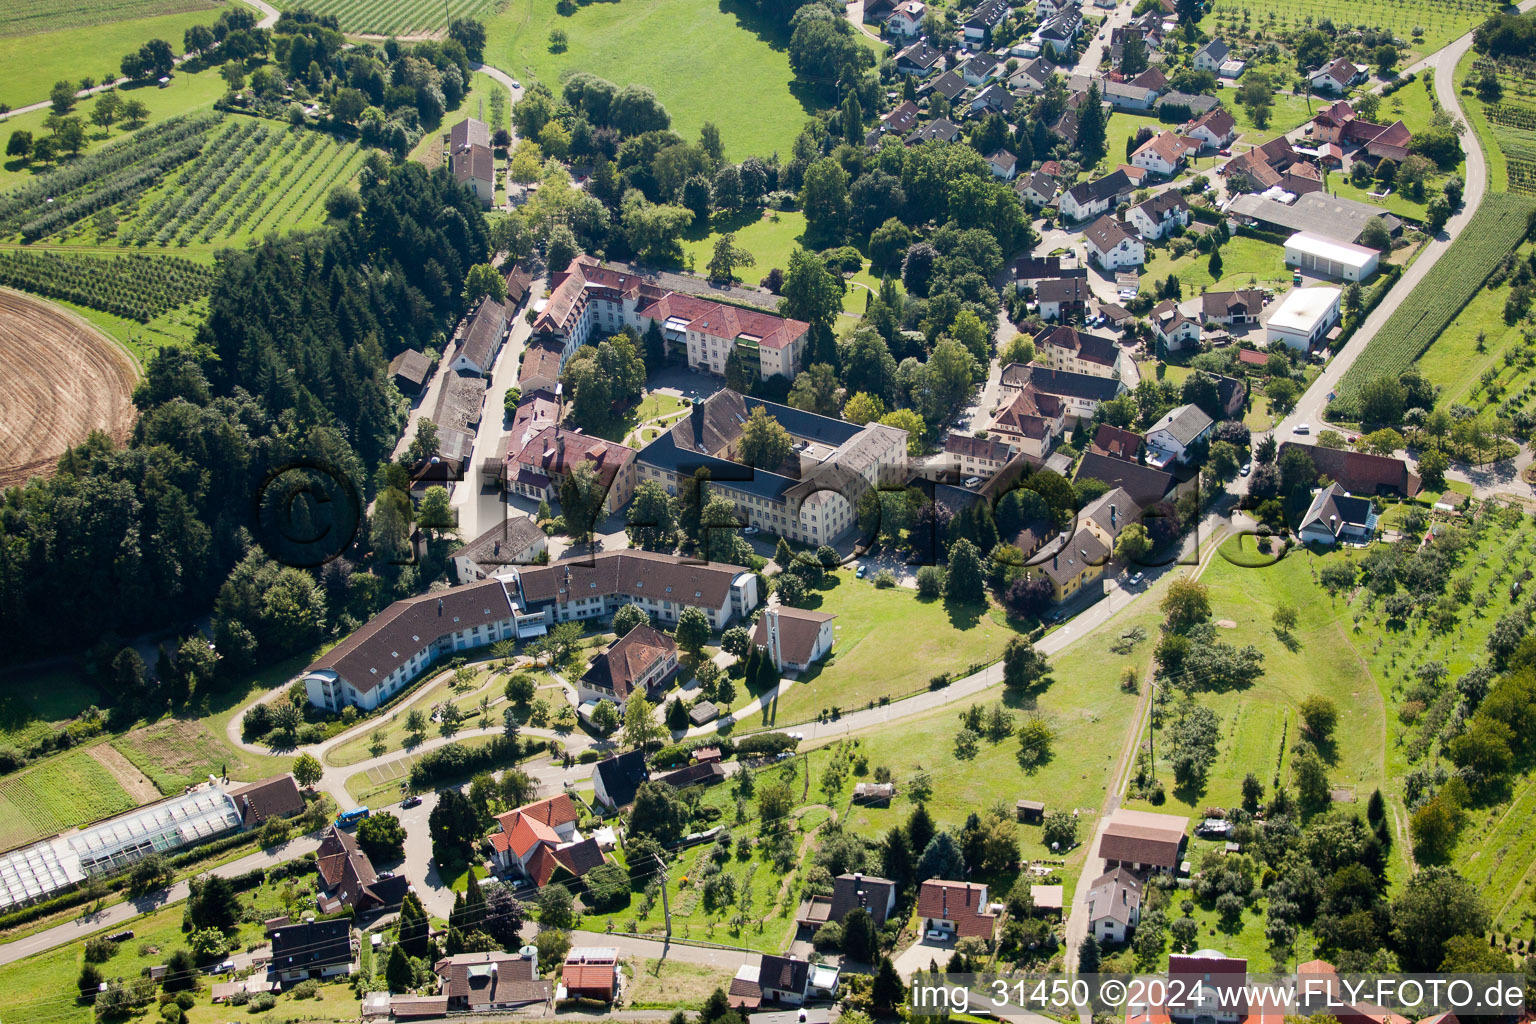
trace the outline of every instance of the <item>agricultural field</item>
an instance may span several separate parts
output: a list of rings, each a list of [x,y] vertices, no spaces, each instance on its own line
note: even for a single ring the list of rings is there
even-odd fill
[[[0,779],[0,849],[9,849],[131,809],[136,803],[103,765],[85,749],[78,748]]]
[[[179,257],[143,254],[106,256],[0,248],[0,284],[55,299],[62,299],[96,308],[122,318],[143,323],[208,295],[214,278],[211,266]]]
[[[147,39],[166,39],[178,56],[184,52],[183,35],[194,24],[213,24],[219,11],[216,6],[204,0],[141,0],[120,5],[78,0],[73,11],[38,0],[0,6],[0,66],[8,70],[0,79],[0,102],[16,107],[47,100],[52,86],[61,79],[76,82],[89,75],[99,83],[120,77],[119,61],[124,54],[138,49]],[[71,15],[81,15],[85,20],[75,20]]]
[[[6,414],[0,421],[0,486],[22,485],[32,475],[49,473],[66,447],[83,442],[92,430],[102,430],[120,442],[126,438],[136,417],[130,396],[138,375],[132,359],[115,343],[56,305],[12,291],[0,288],[0,364],[6,371]]]
[[[97,26],[132,19],[148,18],[179,13],[214,10],[216,5],[210,0],[78,0],[62,4],[44,0],[10,0],[0,14],[0,37],[34,35],[68,28]]]
[[[1490,71],[1496,76],[1502,92],[1496,101],[1486,103],[1474,93],[1464,93],[1463,103],[1488,153],[1490,164],[1491,187],[1497,190],[1503,188],[1526,195],[1536,195],[1536,61],[1478,57],[1457,67],[1458,74],[1475,82]],[[1504,172],[1501,176],[1494,173],[1496,157],[1498,168]]]
[[[1395,376],[1410,366],[1437,340],[1495,268],[1525,235],[1527,217],[1534,204],[1527,198],[1506,193],[1487,194],[1465,230],[1427,273],[1423,281],[1394,311],[1341,381],[1341,401],[1350,402],[1364,382],[1379,376]]]
[[[1507,281],[1496,287],[1489,286],[1479,290],[1417,362],[1417,368],[1429,381],[1442,387],[1439,403],[1446,407],[1460,403],[1476,409],[1497,405],[1509,412],[1531,406],[1531,370],[1529,350],[1522,327],[1505,323],[1504,310],[1512,286]],[[1523,255],[1532,251],[1528,245],[1518,251]]]
[[[278,0],[273,4],[281,10],[306,9],[320,15],[336,15],[342,31],[350,35],[366,35],[412,37],[441,37],[446,31],[450,19],[477,18],[484,20],[500,0],[368,0]]]
[[[1442,48],[1452,40],[1468,32],[1501,7],[1491,0],[1364,0],[1355,3],[1344,0],[1295,0],[1280,7],[1256,7],[1241,0],[1213,0],[1200,26],[1207,32],[1229,38],[1263,32],[1266,36],[1312,26],[1328,19],[1338,25],[1360,25],[1391,30],[1397,38],[1408,41],[1409,56],[1400,61],[1405,65],[1418,57]]]
[[[822,103],[794,80],[788,65],[787,39],[763,23],[747,3],[685,3],[681,0],[626,0],[625,4],[582,3],[570,17],[557,14],[555,0],[511,0],[487,20],[486,61],[523,80],[540,80],[558,92],[562,71],[592,71],[621,85],[638,84],[652,88],[671,115],[673,129],[686,138],[695,140],[704,121],[712,121],[720,129],[726,157],[736,162],[750,155],[787,155],[808,114]],[[548,35],[557,27],[567,33],[568,45],[562,53],[551,53]]]
[[[836,707],[850,711],[883,697],[895,698],[926,688],[931,678],[940,672],[967,673],[970,666],[995,662],[1015,630],[997,621],[981,606],[954,607],[940,601],[921,601],[907,588],[878,589],[869,581],[854,579],[851,571],[837,570],[808,599],[804,607],[837,615],[833,653],[785,691],[765,713],[763,725],[785,726],[814,719],[820,712]],[[908,638],[907,657],[899,664],[890,663],[888,641],[893,636]],[[753,715],[742,725],[755,729],[758,723]]]

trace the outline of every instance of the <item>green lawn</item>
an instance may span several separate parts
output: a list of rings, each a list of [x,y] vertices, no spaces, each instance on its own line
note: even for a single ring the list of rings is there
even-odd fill
[[[120,76],[119,63],[121,57],[154,37],[167,40],[178,55],[184,51],[183,34],[193,24],[212,24],[216,19],[218,8],[204,0],[163,0],[157,5],[166,9],[180,8],[180,12],[94,25],[36,31],[69,20],[70,13],[55,8],[48,18],[32,22],[31,35],[7,35],[4,27],[5,14],[0,14],[0,66],[8,69],[0,79],[0,102],[15,108],[49,99],[49,91],[57,81],[68,80],[77,85],[80,79],[89,75],[98,82],[115,79]],[[152,4],[138,4],[141,9],[149,9]]]
[[[8,676],[0,680],[0,743],[24,748],[63,725],[91,704],[104,705],[108,703],[104,695],[91,683],[80,675],[63,670],[52,670],[33,675]]]
[[[1475,133],[1480,144],[1487,164],[1488,186],[1489,192],[1502,192],[1508,190],[1508,167],[1506,158],[1497,141],[1493,126],[1487,120],[1482,102],[1473,95],[1465,94],[1461,96],[1461,107],[1469,125]],[[1478,55],[1474,50],[1469,50],[1458,63],[1454,71],[1454,81],[1461,82],[1468,76]]]
[[[561,73],[570,70],[590,71],[622,85],[634,83],[651,87],[671,114],[673,129],[692,141],[707,119],[720,129],[727,158],[734,160],[777,152],[786,158],[809,113],[822,104],[805,86],[792,81],[784,36],[767,28],[751,6],[739,0],[716,3],[697,0],[628,0],[622,4],[584,3],[568,18],[556,13],[554,0],[515,0],[489,18],[486,61],[520,78],[541,80],[558,92]],[[550,53],[549,35],[556,27],[568,33],[568,47],[563,53]]]
[[[694,1009],[701,1005],[716,988],[728,988],[733,973],[723,968],[674,960],[634,959],[625,961],[625,969],[628,976],[625,1005],[629,1008]]]
[[[163,89],[150,84],[118,90],[124,99],[138,99],[148,107],[150,124],[178,115],[209,108],[227,89],[216,68],[192,74],[178,71],[170,85]],[[130,133],[118,124],[106,132],[88,121],[95,98],[77,102],[74,113],[86,120],[88,144],[84,152],[91,152]],[[44,122],[50,112],[44,109],[25,114],[11,116],[0,124],[0,133],[8,137],[14,130],[27,130],[36,135],[46,133]],[[35,165],[28,165],[15,158],[6,158],[0,166],[0,191],[28,181],[40,169]],[[105,62],[114,66],[120,55],[113,53]],[[28,100],[47,99],[45,94]],[[97,73],[103,73],[108,69],[102,66]]]
[[[1302,125],[1311,118],[1306,98],[1288,93],[1275,94],[1266,127],[1261,129],[1255,125],[1247,108],[1236,102],[1235,88],[1228,88],[1224,94],[1224,104],[1232,113],[1240,133],[1236,144],[1241,147],[1261,145]],[[1313,97],[1312,104],[1313,111],[1327,102]]]
[[[0,779],[0,849],[9,849],[29,843],[69,828],[83,825],[132,808],[135,802],[107,769],[84,748],[79,748]]]
[[[1201,578],[1209,588],[1213,619],[1236,622],[1236,628],[1218,630],[1220,640],[1239,646],[1254,644],[1264,655],[1265,675],[1246,690],[1221,693],[1199,692],[1196,697],[1222,719],[1220,751],[1203,788],[1194,792],[1174,789],[1170,771],[1162,771],[1169,797],[1162,810],[1195,816],[1205,807],[1238,804],[1242,779],[1251,770],[1270,792],[1285,743],[1287,748],[1298,738],[1296,708],[1304,698],[1318,693],[1334,701],[1340,716],[1328,772],[1335,787],[1353,786],[1360,802],[1385,781],[1384,749],[1386,729],[1381,697],[1361,660],[1350,651],[1348,631],[1312,577],[1314,559],[1303,551],[1266,568],[1246,568],[1219,557]],[[1271,619],[1275,608],[1285,603],[1297,609],[1301,618],[1289,644],[1276,634]],[[1236,553],[1234,540],[1223,546],[1224,553]],[[1289,777],[1281,770],[1281,781],[1289,785]]]
[[[1284,264],[1284,247],[1250,237],[1234,236],[1221,248],[1222,264],[1222,278],[1218,281],[1213,280],[1209,270],[1209,255],[1193,251],[1175,260],[1166,246],[1151,250],[1151,257],[1144,267],[1144,280],[1148,286],[1174,273],[1183,281],[1185,298],[1200,294],[1204,290],[1229,290],[1249,287],[1251,278],[1262,285],[1289,286],[1293,274]]]
[[[946,671],[964,675],[971,664],[995,662],[1015,630],[997,623],[982,608],[949,606],[942,601],[924,601],[906,588],[877,589],[870,581],[854,579],[852,571],[840,570],[828,576],[831,586],[815,592],[807,607],[836,614],[834,647],[831,655],[787,691],[763,716],[763,724],[804,722],[833,706],[852,711],[884,696],[900,696],[925,687],[934,675]],[[903,637],[900,663],[892,663],[890,643],[892,637]],[[752,729],[758,724],[755,716],[742,724]]]
[[[385,751],[404,750],[407,734],[405,720],[411,709],[419,709],[430,719],[431,708],[451,699],[465,716],[461,729],[479,727],[478,703],[481,695],[499,703],[492,705],[494,724],[499,723],[505,674],[486,672],[483,664],[470,666],[478,669],[475,679],[459,694],[453,690],[451,673],[445,673],[413,700],[401,703],[362,734],[327,752],[326,763],[340,767],[359,763],[372,757],[373,731],[381,732]],[[436,725],[429,725],[427,738],[438,736]]]

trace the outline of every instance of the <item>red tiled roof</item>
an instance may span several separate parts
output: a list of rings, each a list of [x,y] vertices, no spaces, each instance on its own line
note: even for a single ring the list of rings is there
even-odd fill
[[[610,999],[613,993],[615,969],[612,964],[565,964],[562,969],[562,980],[568,993],[596,994]]]
[[[1092,449],[1114,457],[1129,460],[1134,460],[1143,440],[1142,436],[1134,432],[1115,427],[1107,423],[1101,423],[1098,427],[1092,443]]]
[[[924,919],[945,920],[953,922],[960,937],[976,936],[990,939],[996,919],[995,915],[987,913],[981,902],[985,893],[985,886],[974,883],[929,879],[922,884],[918,899],[918,915]]]

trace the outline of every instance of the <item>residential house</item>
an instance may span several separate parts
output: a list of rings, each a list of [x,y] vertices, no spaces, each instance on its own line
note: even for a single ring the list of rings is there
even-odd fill
[[[598,803],[611,810],[619,810],[633,803],[637,788],[650,777],[646,769],[644,751],[632,750],[621,754],[612,756],[596,764],[593,776],[595,797]]]
[[[1102,576],[1111,559],[1112,545],[1101,539],[1097,532],[1082,527],[1070,536],[1062,535],[1030,559],[1024,570],[1027,576],[1041,575],[1051,584],[1053,601],[1060,602],[1069,599],[1081,592],[1086,585]]]
[[[317,895],[317,906],[321,913],[332,914],[348,907],[359,915],[379,910],[388,910],[399,906],[409,886],[405,877],[391,873],[381,875],[376,872],[368,855],[360,849],[352,835],[333,824],[325,830],[318,848],[316,866],[325,888]]]
[[[1076,106],[1069,104],[1053,124],[1049,125],[1049,131],[1070,147],[1076,148],[1078,134],[1080,127],[1080,118]]]
[[[686,347],[688,364],[691,368],[718,376],[725,376],[731,356],[736,355],[742,367],[753,377],[765,380],[777,374],[792,380],[803,368],[810,337],[810,324],[754,309],[720,303],[712,303],[700,310],[695,301],[689,311],[694,317],[681,327]],[[639,311],[638,318],[643,325],[662,319],[660,308],[648,307]]]
[[[1361,159],[1361,152],[1375,161],[1387,159],[1399,164],[1408,156],[1412,134],[1403,121],[1399,120],[1390,125],[1380,125],[1356,118],[1345,123],[1340,134],[1339,143],[1356,145],[1355,159]]]
[[[1132,165],[1162,176],[1171,177],[1181,170],[1190,154],[1199,150],[1201,144],[1166,130],[1159,133],[1136,150],[1131,156]]]
[[[1219,406],[1221,411],[1221,418],[1230,419],[1241,419],[1247,396],[1248,386],[1244,380],[1235,377],[1217,374],[1211,374],[1217,385]]]
[[[865,0],[862,13],[864,23],[877,24],[881,23],[890,16],[896,6],[897,0]]]
[[[988,912],[987,889],[986,884],[933,879],[929,879],[923,882],[918,895],[917,912],[920,922],[920,932],[925,933],[931,930],[942,931],[956,938],[974,937],[989,941],[993,936],[997,915]]]
[[[1018,101],[1004,85],[999,83],[986,86],[971,100],[967,107],[968,117],[981,117],[994,112],[1006,116],[1011,115]]]
[[[1156,67],[1150,67],[1129,81],[1129,84],[1142,88],[1148,88],[1160,94],[1167,87],[1168,79],[1162,70]]]
[[[1145,258],[1145,246],[1140,238],[1126,229],[1122,223],[1107,215],[1102,215],[1084,231],[1085,246],[1088,256],[1105,270],[1113,271],[1122,267],[1143,265]]]
[[[1001,384],[1004,390],[1024,390],[1032,388],[1038,394],[1057,397],[1063,405],[1063,415],[1071,417],[1074,422],[1078,419],[1092,419],[1100,404],[1124,392],[1127,388],[1121,380],[1097,375],[1055,370],[1035,365],[1010,364],[1002,369]]]
[[[493,203],[495,183],[494,161],[488,127],[478,119],[470,118],[453,126],[450,130],[450,143],[449,147],[450,167],[456,183],[471,190],[482,205],[488,209]]]
[[[1110,30],[1110,55],[1113,68],[1118,68],[1122,61],[1125,44],[1128,39],[1139,38],[1142,42],[1146,53],[1149,57],[1155,52],[1161,49],[1163,38],[1161,19],[1149,11],[1146,16],[1139,18],[1124,26],[1117,27]]]
[[[1061,321],[1083,317],[1093,293],[1085,275],[1041,280],[1035,283],[1034,289],[1038,312],[1041,318],[1048,321]]]
[[[1235,291],[1207,292],[1201,296],[1201,315],[1204,322],[1233,326],[1258,324],[1266,300],[1263,291],[1256,289],[1243,289]]]
[[[1103,78],[1100,83],[1102,96],[1115,111],[1148,112],[1152,110],[1158,97],[1157,89]]]
[[[1139,922],[1142,880],[1123,867],[1118,867],[1094,880],[1088,892],[1086,900],[1088,915],[1089,932],[1101,943],[1123,944]]]
[[[562,967],[560,988],[556,995],[569,999],[584,999],[607,1003],[614,1002],[619,990],[620,968],[616,948],[576,948],[569,949]]]
[[[1128,461],[1135,461],[1144,444],[1143,435],[1105,423],[1100,423],[1090,445],[1090,451]]]
[[[241,824],[247,829],[257,827],[269,818],[289,818],[303,812],[306,806],[292,773],[286,773],[232,789],[229,794],[241,816]]]
[[[562,794],[496,816],[499,828],[489,836],[493,859],[499,870],[536,886],[543,886],[560,879],[572,880],[581,878],[590,870],[605,863],[606,859],[596,839],[582,836],[575,830],[579,812],[568,795]]]
[[[841,923],[853,909],[862,908],[868,911],[873,919],[876,929],[882,929],[895,911],[898,885],[892,880],[861,873],[845,873],[834,879],[828,920]]]
[[[481,301],[463,329],[457,345],[450,356],[449,370],[488,377],[493,367],[496,357],[508,335],[510,326],[505,306],[487,295]]]
[[[953,142],[961,136],[962,130],[957,124],[945,117],[939,117],[929,122],[910,134],[905,141],[907,145],[916,145],[926,142],[939,142],[944,143]]]
[[[1342,542],[1367,544],[1374,536],[1379,521],[1371,499],[1353,496],[1338,483],[1334,482],[1316,492],[1306,512],[1301,519],[1297,534],[1303,542],[1331,545]]]
[[[936,96],[940,96],[949,101],[953,102],[966,91],[968,87],[963,76],[956,70],[950,70],[920,86],[918,92],[920,98]]]
[[[739,618],[746,618],[758,603],[756,576],[744,567],[705,562],[636,549],[619,549],[553,565],[520,567],[508,585],[516,595],[519,637],[538,636],[558,622],[610,618],[623,604],[636,604],[655,622],[676,623],[684,608],[696,607],[703,611],[713,630],[721,630]]]
[[[1008,80],[1008,88],[1017,94],[1030,95],[1042,91],[1055,76],[1054,66],[1042,58],[1036,58],[1025,62],[1017,68]]]
[[[1280,445],[1281,456],[1289,449],[1301,449],[1309,455],[1317,471],[1331,481],[1339,483],[1350,494],[1387,495],[1408,498],[1416,497],[1422,487],[1422,481],[1402,459],[1342,449],[1334,449],[1288,441]]]
[[[1313,141],[1340,144],[1344,142],[1343,129],[1350,122],[1356,119],[1357,115],[1351,104],[1345,100],[1339,100],[1320,111],[1313,118],[1314,129]]]
[[[905,101],[882,117],[878,123],[865,138],[866,144],[872,148],[879,148],[882,139],[888,135],[901,140],[916,127],[920,114],[919,108],[911,101]]]
[[[1056,17],[1067,9],[1082,7],[1080,0],[1036,0],[1035,11],[1038,20],[1044,22]]]
[[[388,373],[402,394],[411,395],[419,394],[431,371],[431,363],[422,352],[415,349],[406,349],[392,358],[388,365]]]
[[[752,635],[753,643],[764,650],[780,673],[803,672],[830,653],[834,642],[834,631],[832,622],[837,616],[827,613],[793,608],[781,605],[769,605],[759,616]]]
[[[439,994],[445,997],[447,1011],[482,1013],[495,1010],[509,1010],[549,1003],[554,995],[552,981],[537,978],[536,956],[496,951],[456,954],[439,959],[433,967],[439,981]]]
[[[912,44],[898,52],[893,60],[897,71],[903,74],[925,76],[942,66],[942,54],[926,42],[920,41]]]
[[[1064,428],[1064,403],[1055,396],[1041,393],[1030,387],[1025,387],[997,413],[989,432],[996,434],[1024,454],[1042,460]]]
[[[507,515],[484,533],[450,555],[456,580],[462,584],[478,582],[490,577],[507,574],[507,566],[532,565],[541,553],[547,551],[547,537],[530,517],[511,514],[509,505]]]
[[[1106,868],[1124,867],[1136,873],[1152,872],[1173,873],[1179,865],[1186,840],[1188,818],[1120,808],[1111,813],[1110,821],[1101,838],[1097,853],[1106,863]]]
[[[1143,203],[1130,207],[1126,215],[1126,220],[1143,239],[1161,240],[1178,229],[1187,228],[1191,218],[1191,211],[1183,196],[1176,190],[1170,189],[1152,197]]]
[[[1271,314],[1266,324],[1266,345],[1284,344],[1299,351],[1306,352],[1323,342],[1327,333],[1338,320],[1342,290],[1334,287],[1304,287],[1289,292]]]
[[[985,159],[993,175],[1004,180],[1012,180],[1017,172],[1018,166],[1017,156],[1006,150],[1000,150],[992,154],[988,155]]]
[[[1032,286],[1037,282],[1047,279],[1082,277],[1087,277],[1086,268],[1063,266],[1063,256],[1023,256],[1015,258],[1009,265],[1012,278],[1021,286]],[[1066,262],[1075,262],[1074,257],[1068,256]]]
[[[354,952],[351,937],[351,918],[329,920],[285,924],[269,934],[271,953],[268,970],[285,985],[312,979],[320,980],[350,973]]]
[[[1311,88],[1320,92],[1342,95],[1350,88],[1365,81],[1367,76],[1367,69],[1342,57],[1325,66],[1309,70],[1308,77]]]
[[[1146,435],[1149,463],[1160,468],[1174,461],[1187,462],[1190,450],[1198,441],[1209,436],[1214,428],[1214,420],[1195,404],[1185,404],[1169,411],[1159,418],[1149,429]]]
[[[529,344],[523,352],[519,369],[519,387],[525,398],[537,392],[544,392],[553,397],[560,384],[563,354],[558,344],[545,341]]]
[[[1219,150],[1227,147],[1236,139],[1237,127],[1233,115],[1224,108],[1219,107],[1206,112],[1184,126],[1182,133],[1185,137],[1198,139],[1205,149]]]
[[[922,34],[924,21],[927,11],[927,6],[919,0],[903,0],[896,5],[884,22],[887,32],[897,38],[910,40],[915,39]]]
[[[1002,66],[992,54],[982,53],[970,58],[956,69],[968,85],[978,87],[985,85],[993,80],[1002,70]]]
[[[872,422],[863,426],[724,390],[693,406],[688,414],[646,446],[637,457],[637,481],[654,480],[675,496],[691,485],[694,471],[705,466],[711,470],[710,494],[731,498],[742,523],[813,546],[836,543],[854,524],[854,507],[867,489],[904,482],[907,477],[906,431]],[[758,407],[779,422],[796,442],[792,455],[782,466],[749,468],[735,461],[744,422]]]
[[[1007,0],[982,0],[962,23],[962,37],[964,45],[968,48],[974,50],[987,48],[991,43],[992,33],[1010,12],[1010,7]]]
[[[951,432],[946,437],[944,449],[949,471],[962,479],[976,478],[986,480],[996,474],[1015,454],[1016,449],[1004,440],[989,437],[982,438]]]
[[[1097,479],[1110,486],[1123,489],[1139,507],[1147,508],[1162,500],[1174,490],[1178,483],[1173,474],[1165,470],[1090,451],[1080,458],[1075,479]]]
[[[647,625],[635,627],[596,656],[576,686],[578,702],[606,700],[622,706],[632,692],[643,689],[651,700],[678,670],[678,647],[672,638]]]
[[[558,502],[561,483],[579,467],[589,467],[595,472],[607,495],[601,514],[614,514],[624,507],[633,495],[636,484],[635,451],[627,446],[576,430],[551,424],[537,432],[518,450],[507,454],[502,479],[504,489],[535,501]]]
[[[1110,489],[1079,511],[1076,525],[1095,536],[1110,551],[1127,526],[1138,521],[1143,510],[1124,488],[1115,487]]]
[[[1069,8],[1037,29],[1032,37],[1042,52],[1048,50],[1058,56],[1064,55],[1071,49],[1083,24],[1081,12],[1075,8]]]
[[[1037,361],[1049,369],[1116,378],[1123,376],[1126,358],[1122,348],[1112,340],[1085,333],[1068,326],[1044,329],[1034,340]]]
[[[1228,60],[1231,51],[1225,42],[1220,39],[1213,39],[1196,51],[1192,59],[1193,67],[1197,70],[1219,74],[1222,65]]]
[[[1229,190],[1261,192],[1284,182],[1284,172],[1300,159],[1287,137],[1280,136],[1236,157],[1223,166],[1219,173],[1226,176]]]
[[[534,278],[532,272],[518,262],[503,265],[506,294],[506,306],[509,312],[519,309],[529,296]]]
[[[1036,171],[1015,178],[1014,190],[1026,207],[1036,211],[1054,205],[1060,192],[1060,188],[1056,179]]]
[[[1188,118],[1196,118],[1219,106],[1220,102],[1216,97],[1208,94],[1192,94],[1172,90],[1162,94],[1156,104],[1156,109],[1161,117],[1165,109],[1176,112],[1179,119]]]
[[[1149,315],[1154,336],[1171,351],[1177,351],[1199,340],[1201,335],[1201,326],[1199,321],[1185,316],[1179,308],[1178,303],[1172,299],[1165,299],[1154,306]]]

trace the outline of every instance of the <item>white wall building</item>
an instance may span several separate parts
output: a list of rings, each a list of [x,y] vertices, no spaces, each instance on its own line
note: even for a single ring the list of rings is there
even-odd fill
[[[1363,246],[1335,240],[1300,231],[1288,238],[1285,244],[1285,264],[1316,274],[1349,282],[1365,281],[1378,270],[1379,254],[1376,250]]]
[[[1334,324],[1338,322],[1342,292],[1339,288],[1323,286],[1297,289],[1287,294],[1272,314],[1266,325],[1266,342],[1269,347],[1281,343],[1304,353],[1321,342]]]

